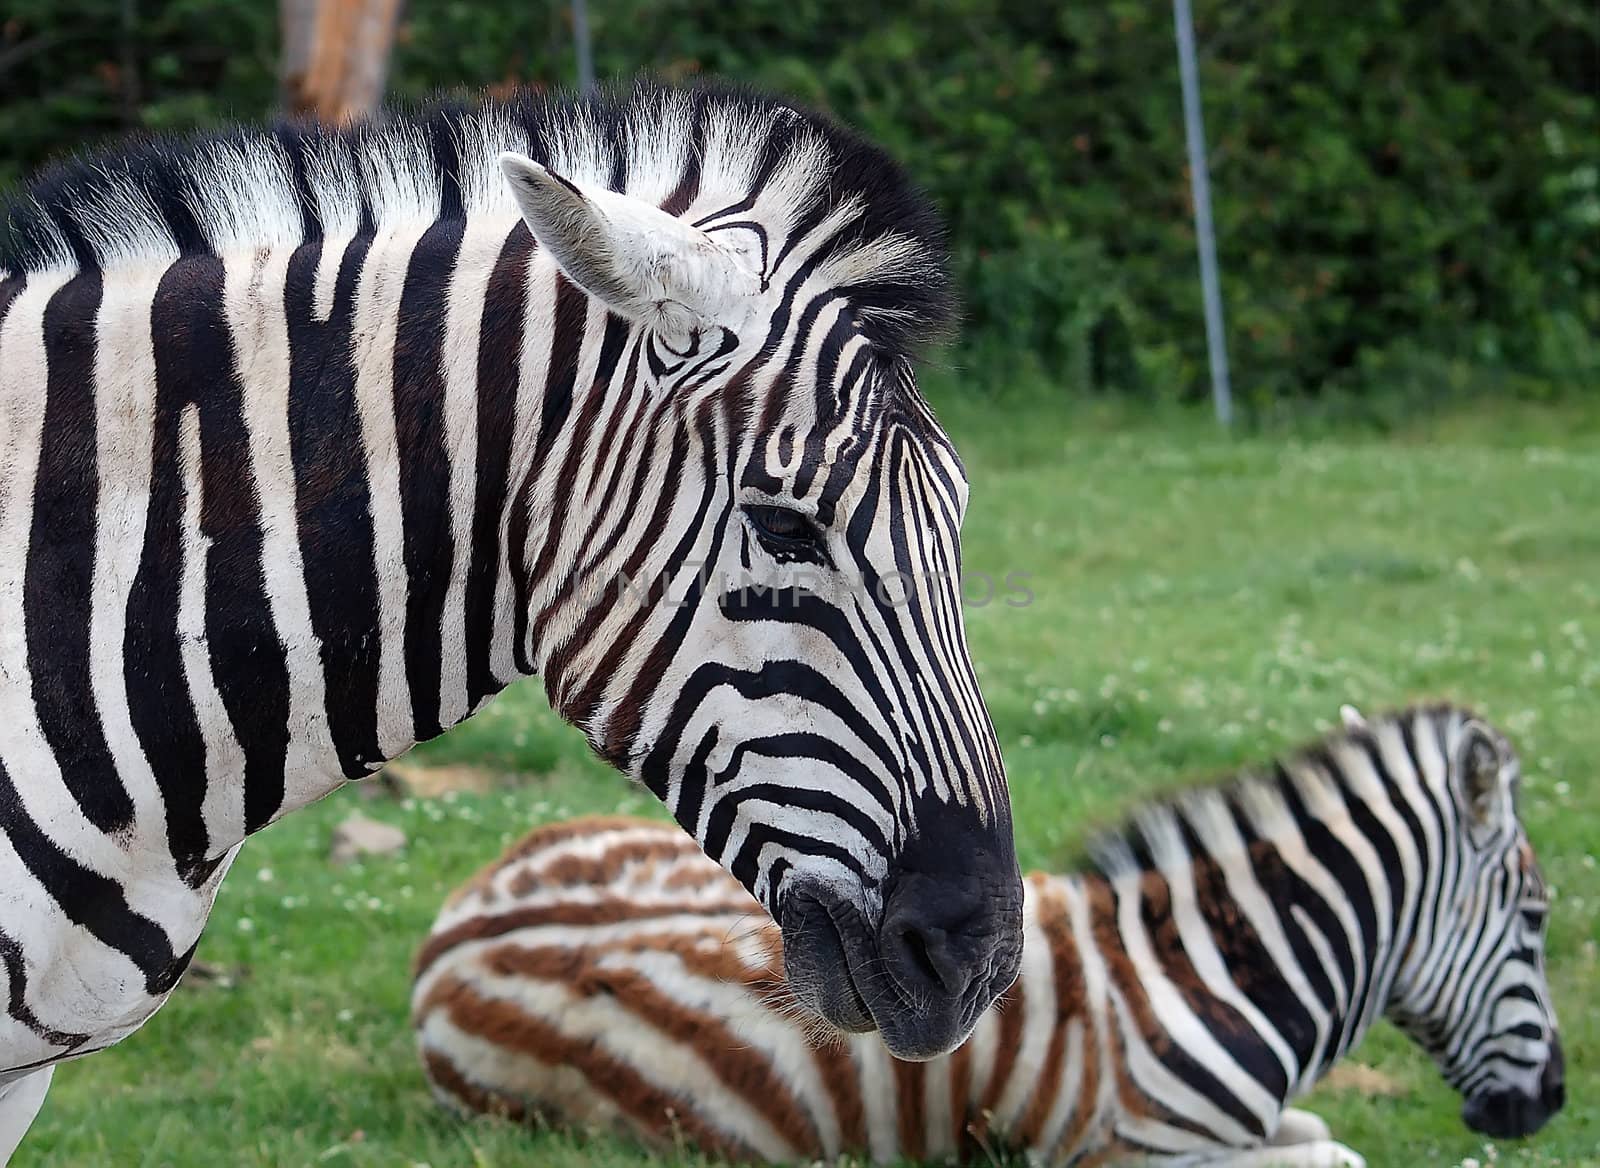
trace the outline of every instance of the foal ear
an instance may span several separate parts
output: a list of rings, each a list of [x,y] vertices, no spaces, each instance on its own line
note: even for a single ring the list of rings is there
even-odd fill
[[[705,232],[639,198],[572,181],[519,154],[504,153],[499,161],[520,211],[538,243],[547,249],[568,278],[624,318],[651,325],[669,336],[683,336],[719,323],[734,326],[741,322],[760,286],[760,279],[741,259]]]
[[[1463,802],[1472,828],[1494,831],[1511,825],[1515,819],[1513,792],[1517,769],[1503,740],[1483,722],[1474,718],[1463,723],[1459,729],[1453,755],[1455,773],[1458,777]]]
[[[1342,704],[1339,709],[1341,725],[1347,730],[1361,730],[1369,728],[1365,718],[1356,707],[1350,704]]]

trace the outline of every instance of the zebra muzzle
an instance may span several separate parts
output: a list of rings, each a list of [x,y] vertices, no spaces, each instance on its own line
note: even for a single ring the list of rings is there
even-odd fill
[[[1019,947],[1009,929],[993,927],[994,920],[1010,924],[1013,908],[948,886],[936,878],[917,875],[897,880],[877,921],[872,921],[855,899],[827,886],[805,885],[789,890],[779,912],[787,977],[797,1000],[837,1030],[852,1033],[878,1030],[891,1055],[904,1060],[925,1060],[946,1053],[965,1039],[988,1006],[1016,977]]]
[[[1520,1138],[1533,1134],[1542,1128],[1565,1105],[1564,1057],[1558,1037],[1553,1038],[1550,1055],[1542,1071],[1538,1095],[1532,1095],[1510,1090],[1494,1090],[1475,1095],[1464,1102],[1462,1110],[1462,1121],[1473,1130],[1496,1139]]]

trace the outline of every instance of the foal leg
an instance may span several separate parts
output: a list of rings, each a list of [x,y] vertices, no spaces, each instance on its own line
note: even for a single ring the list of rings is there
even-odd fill
[[[0,1168],[7,1163],[34,1119],[46,1096],[53,1075],[54,1065],[50,1065],[0,1087]]]
[[[1366,1160],[1347,1146],[1324,1139],[1306,1143],[1298,1143],[1286,1146],[1270,1146],[1244,1150],[1230,1150],[1208,1158],[1183,1159],[1182,1163],[1197,1168],[1366,1168]]]
[[[1302,1144],[1331,1141],[1331,1132],[1326,1122],[1314,1113],[1299,1108],[1287,1107],[1281,1112],[1279,1124],[1268,1141],[1269,1146],[1279,1147]]]

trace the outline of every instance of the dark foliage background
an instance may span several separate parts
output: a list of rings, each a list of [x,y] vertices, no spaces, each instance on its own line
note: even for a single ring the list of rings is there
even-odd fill
[[[1486,384],[1527,394],[1600,386],[1600,15],[1592,0],[1370,0],[1349,7],[1320,0],[1197,0],[1196,17],[1235,382],[1257,404],[1322,392],[1455,393]],[[1030,0],[928,0],[878,5],[851,0],[589,0],[601,75],[720,73],[785,91],[834,112],[888,146],[918,174],[949,215],[969,314],[961,365],[978,385],[1038,374],[1078,390],[1178,397],[1203,392],[1205,366],[1170,8],[1159,0],[1044,5]],[[6,0],[0,11],[0,183],[12,182],[49,157],[130,129],[168,129],[265,115],[275,102],[276,10],[267,0]],[[567,4],[492,0],[413,0],[402,28],[391,88],[404,96],[451,88],[565,85],[573,74]]]

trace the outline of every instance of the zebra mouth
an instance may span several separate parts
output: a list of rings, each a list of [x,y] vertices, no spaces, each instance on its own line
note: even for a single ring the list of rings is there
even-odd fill
[[[854,910],[846,901],[832,900],[826,903],[814,895],[801,893],[789,898],[782,914],[782,930],[787,976],[799,999],[831,1026],[845,1033],[866,1033],[878,1028],[862,989],[860,968],[865,956],[859,939],[865,932],[851,927]]]
[[[1496,1093],[1468,1099],[1462,1111],[1463,1122],[1472,1130],[1495,1139],[1513,1139],[1532,1135],[1544,1126],[1559,1105],[1552,1107],[1542,1099],[1510,1093]]]
[[[1463,1122],[1473,1130],[1497,1139],[1519,1138],[1535,1133],[1563,1108],[1566,1100],[1564,1077],[1564,1056],[1559,1038],[1551,1039],[1550,1054],[1542,1071],[1538,1092],[1535,1096],[1515,1091],[1496,1090],[1479,1093],[1467,1099],[1462,1108]]]
[[[778,908],[786,975],[796,1001],[838,1032],[861,1033],[876,1030],[893,1058],[919,1062],[950,1051],[966,1038],[987,1007],[1016,977],[1020,926],[1020,885],[1012,896],[986,897],[965,878],[956,894],[940,881],[903,873],[884,899],[888,902],[875,921],[857,899],[829,884],[809,883],[788,889]],[[989,918],[998,918],[1003,928],[982,928]]]

